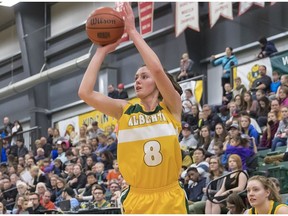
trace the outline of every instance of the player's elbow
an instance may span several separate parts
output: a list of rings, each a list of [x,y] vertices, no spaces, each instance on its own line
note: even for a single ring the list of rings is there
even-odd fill
[[[85,91],[85,89],[80,87],[78,91],[78,95],[81,99],[85,101],[85,99],[88,97],[88,93],[86,89]]]

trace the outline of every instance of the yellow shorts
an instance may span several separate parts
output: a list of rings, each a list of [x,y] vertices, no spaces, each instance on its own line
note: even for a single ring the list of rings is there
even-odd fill
[[[121,198],[122,208],[124,214],[188,214],[188,205],[184,189],[180,185],[178,181],[172,184],[161,188],[153,189],[147,189],[131,187],[131,186],[122,192]]]

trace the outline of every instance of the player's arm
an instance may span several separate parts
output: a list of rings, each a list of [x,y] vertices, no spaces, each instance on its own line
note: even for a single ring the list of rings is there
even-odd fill
[[[161,94],[163,98],[165,103],[170,111],[176,119],[180,121],[181,117],[182,105],[180,96],[174,88],[173,85],[167,76],[164,71],[161,63],[159,59],[152,49],[149,47],[142,37],[137,31],[135,27],[135,23],[134,18],[133,11],[129,3],[124,3],[125,25],[127,32],[134,43],[139,52],[143,59],[147,67],[150,71],[152,75],[155,80],[157,87]]]
[[[101,65],[104,60],[105,56],[110,52],[114,51],[119,44],[120,40],[115,43],[102,47],[98,47],[96,52],[90,62],[81,82],[78,93],[79,97],[83,100],[89,105],[102,112],[117,119],[121,118],[123,107],[128,103],[124,100],[116,100],[109,97],[99,92],[94,91],[94,88]]]

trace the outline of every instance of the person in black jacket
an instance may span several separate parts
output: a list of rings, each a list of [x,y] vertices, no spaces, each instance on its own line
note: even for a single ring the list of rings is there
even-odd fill
[[[203,104],[204,123],[204,125],[208,125],[210,129],[210,130],[214,132],[215,130],[215,128],[216,124],[221,123],[222,123],[222,121],[220,117],[216,114],[212,113],[212,109],[211,109],[210,105],[206,104],[204,106]]]
[[[68,183],[69,187],[70,187],[77,190],[81,188],[85,188],[86,184],[87,181],[86,176],[82,171],[82,166],[79,164],[75,164],[73,167],[73,171],[74,177],[72,177],[72,179],[68,181]]]
[[[263,58],[268,57],[273,54],[273,53],[278,52],[273,42],[269,41],[268,41],[266,37],[261,37],[258,41],[261,47],[261,50],[259,54],[258,53],[258,58]]]
[[[29,194],[29,201],[27,210],[29,213],[30,214],[41,214],[41,213],[43,214],[46,210],[40,203],[40,197],[36,192],[35,194],[34,192]]]
[[[121,83],[119,84],[118,85],[119,99],[128,99],[128,94],[126,90],[124,90],[124,85],[125,84]]]
[[[24,139],[19,137],[18,138],[16,142],[17,148],[16,153],[17,154],[13,156],[21,157],[25,157],[26,154],[28,154],[28,150],[26,146],[24,144]]]

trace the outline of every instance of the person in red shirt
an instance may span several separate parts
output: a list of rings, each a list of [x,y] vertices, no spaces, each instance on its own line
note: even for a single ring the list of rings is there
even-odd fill
[[[113,160],[113,168],[111,171],[110,169],[107,175],[108,184],[108,186],[112,179],[113,181],[114,179],[118,181],[119,179],[119,177],[121,174],[119,170],[119,168],[117,160]]]
[[[52,210],[56,209],[55,205],[54,204],[50,199],[51,199],[51,195],[50,191],[46,190],[44,194],[40,203],[42,206],[48,210]]]

